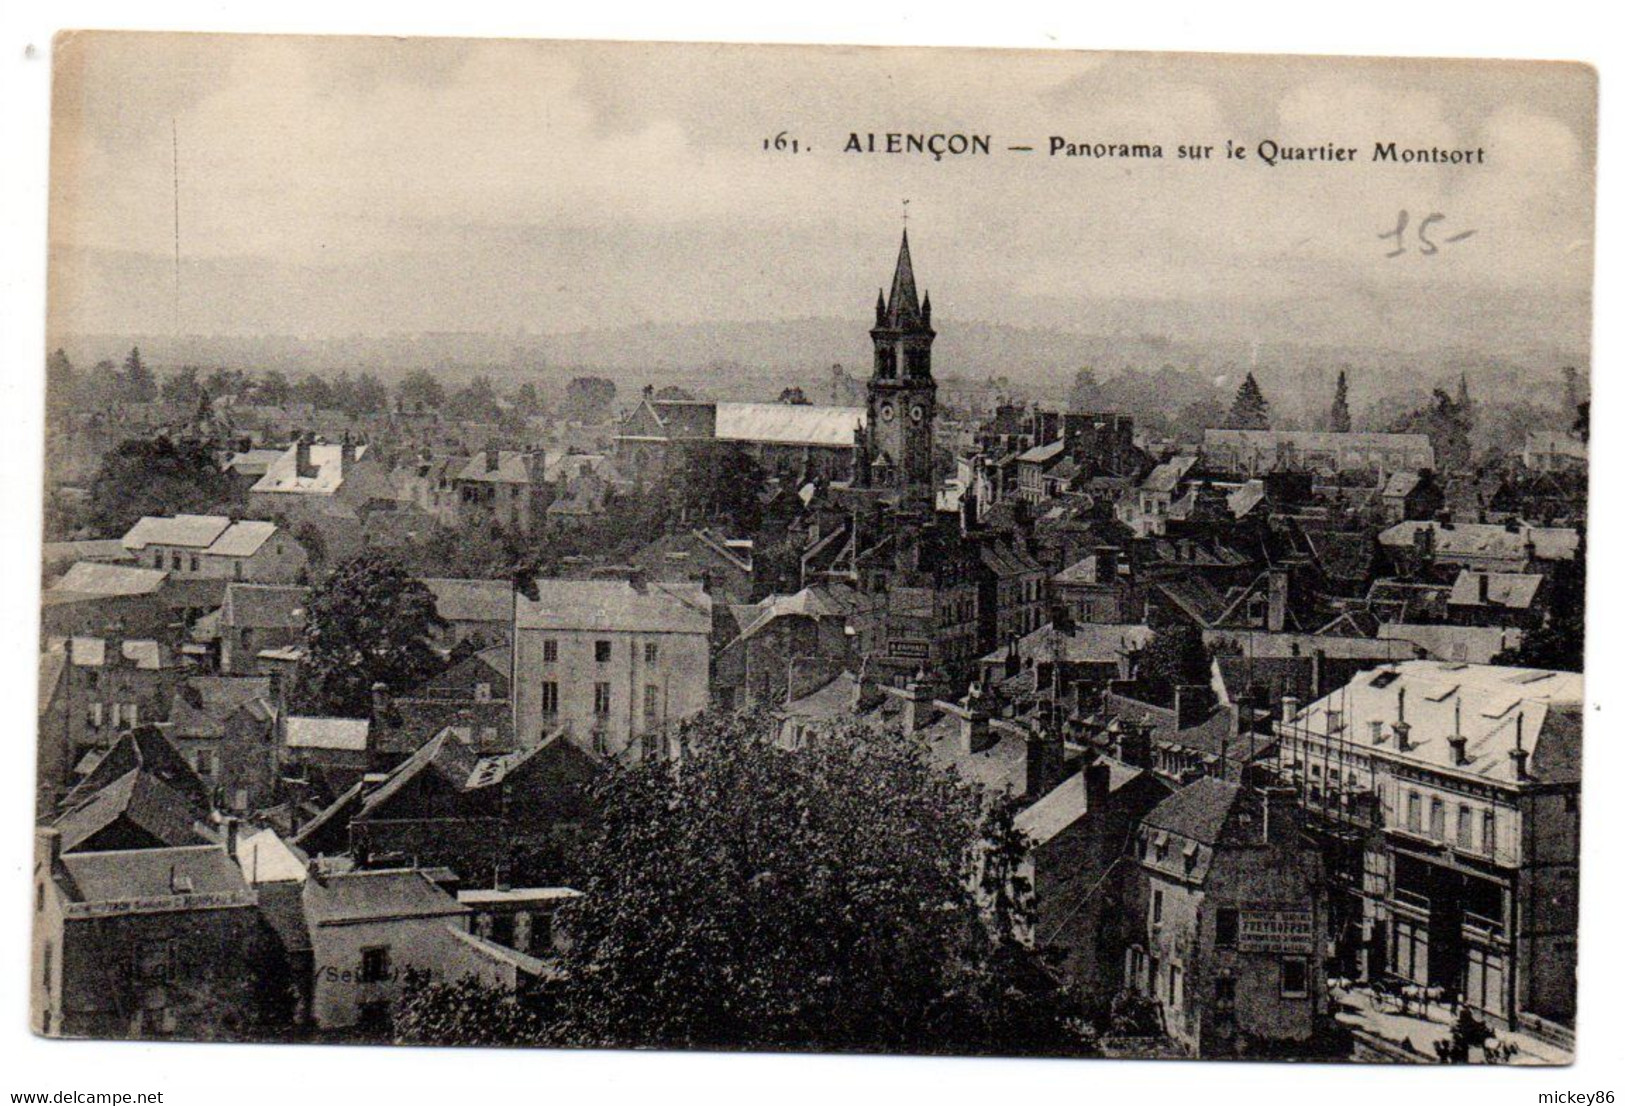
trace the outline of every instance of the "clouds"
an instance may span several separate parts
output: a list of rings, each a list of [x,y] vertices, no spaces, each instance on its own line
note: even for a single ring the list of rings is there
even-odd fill
[[[170,119],[179,137],[187,317],[198,331],[239,332],[271,325],[293,333],[491,328],[572,329],[604,322],[861,314],[873,285],[884,281],[903,196],[913,200],[922,273],[944,309],[1028,325],[1065,325],[1071,305],[1122,297],[1169,301],[1227,299],[1265,326],[1283,296],[1357,306],[1374,281],[1427,297],[1554,288],[1584,295],[1591,237],[1592,83],[1584,70],[1509,64],[1485,69],[1450,64],[973,51],[774,48],[117,34],[84,36],[65,45],[58,63],[52,226],[59,327],[135,326],[153,295],[128,286],[157,272],[172,249]],[[1492,152],[1486,170],[1159,162],[1066,164],[1041,152],[1050,133],[1105,141],[1210,141],[1483,143]],[[1402,206],[1478,221],[1472,247],[1425,270],[1385,265],[1374,238]],[[849,131],[963,131],[994,134],[995,157],[952,161],[837,153]],[[814,149],[809,155],[764,154],[760,139],[788,128]],[[1034,155],[1004,153],[1010,142],[1038,144]]]

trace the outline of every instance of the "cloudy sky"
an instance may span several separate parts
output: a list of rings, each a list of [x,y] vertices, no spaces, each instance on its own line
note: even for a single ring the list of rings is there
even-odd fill
[[[377,335],[429,331],[563,332],[627,324],[864,316],[894,257],[904,197],[917,266],[940,316],[1063,329],[1097,327],[1102,305],[1146,305],[1146,317],[1174,327],[1182,316],[1263,339],[1415,343],[1535,339],[1585,347],[1592,257],[1595,82],[1588,69],[1527,63],[1387,62],[1293,58],[581,44],[486,41],[85,34],[59,42],[54,98],[51,275],[53,333],[167,333],[174,327],[172,121],[181,159],[182,332],[205,334]],[[993,156],[949,159],[841,153],[849,132],[963,132],[992,135]],[[1173,156],[1179,143],[1223,143],[1357,146],[1353,164],[1182,163]],[[1398,211],[1444,215],[1433,236],[1476,232],[1430,256],[1385,257]],[[1486,150],[1484,166],[1394,166],[1369,162],[1373,142]],[[1079,141],[1161,143],[1164,161],[1048,157],[1051,134]],[[813,148],[798,155],[763,153],[761,140],[785,130]]]

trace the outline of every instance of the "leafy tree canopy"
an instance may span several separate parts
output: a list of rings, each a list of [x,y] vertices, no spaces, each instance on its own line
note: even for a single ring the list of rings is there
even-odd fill
[[[191,442],[176,442],[163,438],[127,440],[105,455],[92,485],[89,523],[95,533],[110,536],[122,535],[141,517],[149,515],[233,513],[241,508],[241,489],[219,467],[207,446]]]
[[[306,614],[307,663],[302,689],[305,708],[334,716],[363,717],[369,712],[372,686],[379,682],[397,695],[438,673],[442,663],[432,644],[432,633],[445,624],[436,612],[433,593],[392,558],[368,551],[340,565],[314,589]]]
[[[610,770],[595,789],[602,829],[584,857],[583,895],[562,916],[569,939],[555,1036],[560,1044],[672,1047],[738,1047],[905,1052],[1038,1053],[1076,1050],[1065,1009],[1030,953],[1009,938],[1013,910],[986,910],[987,893],[1008,904],[1009,868],[989,868],[985,859],[1009,853],[986,842],[1011,839],[1008,812],[985,813],[980,795],[933,764],[921,745],[859,726],[821,737],[815,747],[792,753],[774,745],[774,722],[766,716],[702,716],[684,727],[681,763],[653,762]]]

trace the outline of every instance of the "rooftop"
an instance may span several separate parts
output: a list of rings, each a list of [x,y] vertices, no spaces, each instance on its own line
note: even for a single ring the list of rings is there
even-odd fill
[[[249,889],[238,869],[218,845],[189,846],[66,854],[60,860],[71,882],[70,895],[77,902],[127,903],[137,900],[175,898],[187,895],[246,893]]]
[[[305,910],[312,926],[328,926],[400,919],[450,916],[468,913],[468,908],[460,904],[416,868],[340,873],[306,881],[304,893]]]
[[[644,633],[679,633],[709,635],[712,627],[712,600],[699,583],[650,581],[637,587],[627,580],[565,580],[541,577],[535,581],[536,600],[521,594],[517,597],[516,624],[520,629]]]
[[[1512,753],[1519,743],[1529,754],[1529,775],[1536,782],[1578,782],[1580,758],[1580,719],[1584,698],[1583,677],[1577,673],[1429,660],[1414,660],[1360,672],[1346,687],[1304,708],[1287,731],[1324,739],[1336,713],[1334,736],[1354,747],[1381,757],[1425,766],[1433,770],[1507,785],[1518,783]],[[1400,720],[1403,695],[1403,721],[1411,727],[1408,750],[1399,750],[1392,726]],[[1465,738],[1466,764],[1456,764],[1449,738],[1458,733]]]

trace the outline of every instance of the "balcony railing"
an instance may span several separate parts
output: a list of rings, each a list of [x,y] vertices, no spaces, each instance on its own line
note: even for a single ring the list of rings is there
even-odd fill
[[[1402,887],[1396,887],[1393,893],[1394,900],[1404,905],[1425,911],[1431,909],[1431,899],[1426,895],[1411,889]]]

